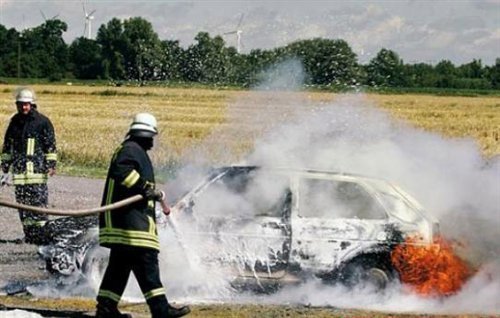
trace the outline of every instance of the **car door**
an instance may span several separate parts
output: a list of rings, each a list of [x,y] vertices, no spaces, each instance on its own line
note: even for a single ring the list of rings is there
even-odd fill
[[[290,207],[291,197],[287,178],[283,175],[278,175],[271,172],[258,169],[251,170],[245,169],[231,169],[226,172],[192,198],[193,206],[193,215],[196,219],[196,229],[190,234],[198,238],[197,251],[205,262],[213,262],[225,267],[229,267],[236,271],[238,276],[267,277],[274,277],[284,275],[284,269],[288,263],[290,240]]]
[[[318,272],[329,271],[346,259],[380,242],[382,238],[379,233],[385,233],[385,228],[387,224],[387,215],[378,201],[362,183],[353,178],[334,178],[326,176],[301,176],[296,178],[292,189],[297,197],[297,201],[292,210],[292,237],[290,263],[295,264],[303,269],[308,269]]]

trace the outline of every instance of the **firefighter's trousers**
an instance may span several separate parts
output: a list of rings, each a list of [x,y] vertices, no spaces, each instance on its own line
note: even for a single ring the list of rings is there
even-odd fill
[[[158,255],[158,251],[146,248],[132,247],[111,247],[109,261],[99,291],[96,302],[116,307],[125,289],[131,272],[133,272],[150,309],[153,317],[159,317],[169,306],[160,278]]]
[[[47,233],[45,233],[45,224],[48,220],[48,216],[45,214],[39,214],[24,210],[19,209],[19,215],[22,224],[26,242],[33,244],[42,245],[46,243],[47,239]],[[15,192],[16,202],[23,204],[40,207],[47,207],[48,203],[48,189],[47,184],[35,184],[31,185],[15,185]]]

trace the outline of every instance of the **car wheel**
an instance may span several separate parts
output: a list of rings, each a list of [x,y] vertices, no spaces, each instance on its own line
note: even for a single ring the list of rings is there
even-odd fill
[[[374,288],[377,290],[382,290],[386,288],[392,280],[396,278],[394,270],[386,262],[382,261],[378,258],[361,257],[352,261],[342,268],[338,277],[340,282],[344,285],[351,288],[360,288],[369,287]]]
[[[82,273],[86,280],[88,284],[96,290],[97,290],[100,284],[106,268],[109,256],[109,252],[108,250],[97,245],[95,245],[89,249],[85,256],[84,261],[82,265]]]
[[[385,289],[389,283],[390,279],[388,274],[385,270],[375,267],[368,269],[364,274],[363,280],[368,284],[375,286],[376,289]]]

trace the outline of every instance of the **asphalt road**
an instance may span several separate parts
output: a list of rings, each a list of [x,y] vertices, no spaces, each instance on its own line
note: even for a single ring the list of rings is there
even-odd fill
[[[37,254],[37,246],[24,243],[22,240],[23,236],[22,227],[18,215],[17,210],[0,206],[0,294],[4,294],[13,292],[17,289],[21,289],[23,285],[46,278],[50,275],[45,271],[45,264]],[[61,176],[55,176],[49,179],[49,208],[76,210],[81,209],[98,207],[100,204],[102,192],[104,185],[104,180]],[[0,188],[0,200],[14,201],[14,188],[9,186]]]

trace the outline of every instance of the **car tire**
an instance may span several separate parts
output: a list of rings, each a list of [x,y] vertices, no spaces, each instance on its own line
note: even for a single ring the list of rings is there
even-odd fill
[[[373,286],[378,290],[385,289],[390,282],[390,278],[388,272],[380,268],[374,267],[367,269],[364,275],[364,281],[369,284]]]
[[[337,277],[340,283],[350,288],[363,288],[368,287],[373,288],[376,290],[383,290],[393,281],[397,278],[397,274],[390,264],[383,260],[384,258],[378,255],[375,257],[365,256],[356,258],[344,266],[340,271]]]

